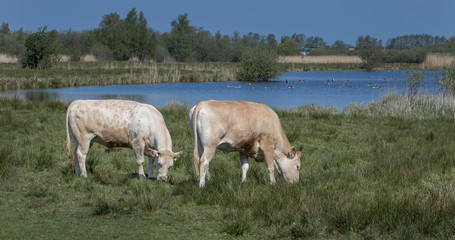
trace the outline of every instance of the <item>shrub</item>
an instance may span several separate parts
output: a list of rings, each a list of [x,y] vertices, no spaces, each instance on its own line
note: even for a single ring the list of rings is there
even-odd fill
[[[455,61],[452,61],[451,65],[445,70],[441,71],[442,75],[442,79],[436,74],[434,74],[434,78],[437,83],[439,86],[439,91],[445,92],[454,95],[455,91]]]
[[[275,77],[279,75],[279,71],[278,56],[272,50],[264,48],[254,48],[256,49],[251,49],[244,52],[240,60],[240,67],[239,80],[244,81],[250,81],[267,80],[271,78]]]
[[[422,85],[423,80],[426,76],[427,73],[422,71],[407,71],[404,75],[404,76],[406,80],[408,89],[410,94],[413,95],[417,94]]]
[[[56,31],[46,32],[47,27],[39,28],[37,32],[30,35],[25,39],[26,55],[22,59],[22,67],[25,68],[38,69],[42,69],[51,68],[56,61],[55,55],[57,52],[57,45],[56,43],[57,35]]]
[[[369,48],[367,49],[362,49],[359,56],[362,60],[362,68],[368,71],[370,71],[382,64],[382,51],[379,49],[375,49]]]

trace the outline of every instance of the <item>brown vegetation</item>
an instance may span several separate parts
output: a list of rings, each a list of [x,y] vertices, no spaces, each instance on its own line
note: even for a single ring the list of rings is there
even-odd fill
[[[454,55],[444,54],[439,54],[431,53],[426,56],[425,61],[421,64],[421,68],[427,70],[436,69],[440,69],[449,66],[451,62],[455,60],[455,56]]]
[[[308,63],[318,64],[339,63],[360,63],[363,61],[357,56],[341,56],[332,55],[328,56],[283,56],[279,57],[279,62],[284,63]]]
[[[0,63],[17,63],[18,61],[17,57],[12,56],[4,54],[0,54]]]

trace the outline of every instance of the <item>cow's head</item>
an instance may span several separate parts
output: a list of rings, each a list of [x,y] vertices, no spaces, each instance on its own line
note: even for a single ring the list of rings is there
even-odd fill
[[[300,162],[301,152],[296,151],[295,147],[292,147],[290,152],[287,154],[279,154],[276,162],[278,166],[278,170],[283,176],[286,181],[291,183],[300,181],[299,180]]]
[[[176,153],[173,152],[168,150],[156,151],[152,149],[150,149],[153,157],[156,157],[155,162],[158,174],[157,178],[158,180],[167,181],[168,179],[168,172],[169,168],[173,166],[176,160],[182,153],[181,151]]]

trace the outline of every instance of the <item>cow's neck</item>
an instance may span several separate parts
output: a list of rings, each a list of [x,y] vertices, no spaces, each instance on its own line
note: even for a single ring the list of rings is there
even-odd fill
[[[279,142],[277,144],[276,149],[278,149],[284,154],[288,154],[291,150],[292,147],[283,131],[281,131],[281,137],[279,138]]]
[[[162,132],[161,130],[160,136],[155,136],[154,141],[154,146],[151,146],[157,149],[155,150],[171,150],[172,148],[172,142],[169,134],[168,131],[164,130]]]

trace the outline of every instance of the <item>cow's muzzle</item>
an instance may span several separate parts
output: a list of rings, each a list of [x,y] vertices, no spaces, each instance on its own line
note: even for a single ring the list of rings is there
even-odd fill
[[[168,181],[168,177],[166,176],[159,176],[158,179],[162,181]]]

